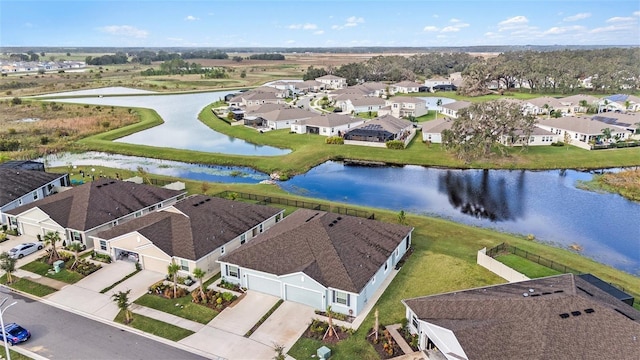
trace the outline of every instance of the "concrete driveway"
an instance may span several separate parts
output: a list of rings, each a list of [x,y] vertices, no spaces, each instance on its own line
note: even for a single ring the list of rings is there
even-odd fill
[[[110,296],[115,292],[131,290],[129,297],[131,303],[146,293],[147,293],[149,286],[165,278],[165,274],[147,270],[141,270],[140,272],[119,284],[109,291],[105,293]]]
[[[107,287],[112,285],[134,271],[135,271],[135,267],[134,263],[122,261],[117,261],[109,264],[103,263],[101,269],[84,278],[76,283],[74,285],[93,291],[98,292]]]
[[[260,319],[272,306],[276,304],[279,298],[259,292],[249,290],[246,294],[233,308],[229,307],[225,309],[211,321],[208,325],[237,335],[244,336]]]
[[[213,354],[221,358],[232,360],[236,359],[240,360],[267,359],[272,359],[275,354],[273,347],[263,344],[242,336],[234,334],[209,326],[205,326],[202,330],[179,341],[179,343]]]
[[[289,301],[285,301],[249,338],[253,340],[271,346],[275,343],[285,347],[285,352],[290,349],[304,332],[314,317],[315,313],[313,308],[299,303]]]
[[[36,238],[24,235],[19,236],[9,236],[8,240],[0,243],[0,253],[7,252],[12,248],[20,244],[29,242],[38,243],[38,241]],[[47,247],[42,242],[43,249],[35,252],[26,256],[22,258],[17,260],[16,268],[18,268],[30,262],[31,262],[44,255]]]

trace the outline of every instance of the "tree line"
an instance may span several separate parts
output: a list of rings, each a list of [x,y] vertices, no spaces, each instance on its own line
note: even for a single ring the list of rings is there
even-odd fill
[[[204,67],[200,64],[194,62],[190,63],[181,59],[171,59],[160,64],[160,68],[158,69],[149,68],[141,72],[141,75],[145,76],[164,75],[187,74],[201,74],[203,78],[227,78],[228,76],[225,69],[220,67],[216,67],[212,68],[208,67]]]

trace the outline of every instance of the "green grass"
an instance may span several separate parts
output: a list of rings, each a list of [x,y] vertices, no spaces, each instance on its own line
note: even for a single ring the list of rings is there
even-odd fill
[[[181,328],[177,326],[137,314],[133,314],[133,320],[127,325],[139,330],[158,336],[174,341],[178,341],[193,334],[193,331]],[[115,321],[124,324],[124,318],[125,320],[124,312],[120,311],[113,321]]]
[[[217,280],[221,278],[221,274],[219,271],[218,273],[214,275],[206,281],[203,284],[203,288],[206,289]]]
[[[24,278],[18,278],[13,275],[13,284],[7,285],[6,274],[0,277],[0,283],[6,285],[14,289],[39,297],[43,297],[47,295],[51,294],[57,291],[57,290],[41,284],[32,281]]]
[[[177,316],[200,323],[206,324],[214,318],[219,312],[205,306],[197,304],[191,302],[192,299],[190,295],[175,299],[167,299],[154,295],[146,294],[135,301],[135,303],[144,306],[168,313]]]
[[[12,360],[32,360],[32,358],[15,351],[11,349],[9,349],[9,352]],[[0,350],[0,353],[2,353],[4,357],[5,352],[2,350]]]
[[[283,302],[283,301],[284,300],[280,299],[269,309],[269,311],[262,316],[258,321],[244,336],[246,337],[250,337],[252,333],[256,330],[272,315]]]
[[[288,352],[286,353],[297,360],[306,360],[317,359],[317,349],[323,346],[327,346],[332,351],[332,355],[334,354],[334,350],[336,346],[332,345],[328,345],[319,340],[306,338],[300,338]]]
[[[501,255],[495,258],[500,262],[521,273],[530,278],[537,278],[561,274],[561,272],[555,270],[539,264],[519,256],[512,254],[508,254],[506,255]]]
[[[49,274],[48,271],[54,267],[38,260],[36,260],[22,266],[21,269],[46,277],[56,280],[71,284],[75,283],[85,277],[83,275],[76,272],[65,269],[63,269],[58,273],[53,273]],[[70,265],[69,263],[64,265]]]

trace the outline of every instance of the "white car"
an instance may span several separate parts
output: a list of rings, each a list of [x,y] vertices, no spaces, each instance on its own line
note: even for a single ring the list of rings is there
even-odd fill
[[[9,250],[9,256],[12,258],[21,258],[32,253],[42,249],[43,245],[39,243],[24,243],[19,245],[18,245],[13,248]]]

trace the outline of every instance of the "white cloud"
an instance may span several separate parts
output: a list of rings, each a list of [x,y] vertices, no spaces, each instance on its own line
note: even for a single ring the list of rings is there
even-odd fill
[[[108,26],[97,28],[102,32],[112,35],[133,37],[138,38],[146,38],[148,35],[148,31],[139,29],[135,27],[127,25],[112,25]]]
[[[292,24],[288,26],[289,29],[298,30],[302,29],[303,30],[316,30],[318,25],[310,23],[306,23],[304,24]]]
[[[316,24],[312,24],[306,23],[308,24],[304,24],[303,27],[304,30],[313,30],[317,29],[317,25]]]
[[[183,20],[190,21],[196,21],[200,19],[196,17],[191,15],[189,15]]]
[[[439,15],[437,14],[433,14],[432,17],[435,18],[439,18]]]
[[[295,43],[295,40],[287,40],[286,42],[287,44],[291,44]]]
[[[614,25],[610,25],[605,27],[594,28],[588,32],[592,34],[603,33],[617,32],[628,31],[634,31],[632,30],[638,31],[630,24],[618,24]]]
[[[168,37],[167,40],[175,42],[180,42],[184,40],[181,38],[172,37]]]
[[[324,30],[319,30],[312,33],[315,35],[320,35],[324,34]]]
[[[334,30],[338,30],[342,28],[338,25],[334,25],[330,28]]]
[[[423,29],[424,32],[434,32],[439,31],[439,28],[435,26],[425,26]]]
[[[460,29],[458,27],[452,26],[447,26],[442,29],[441,32],[445,33],[448,32],[458,32]]]
[[[358,25],[359,24],[364,23],[364,19],[361,17],[352,16],[348,18],[346,24],[343,26],[348,27],[354,27]]]
[[[635,11],[634,13],[633,11],[633,16],[640,17],[640,11]]]
[[[632,17],[613,17],[606,20],[607,23],[614,23],[631,22],[636,20]]]
[[[453,23],[458,23],[462,20],[460,20],[456,18],[454,18],[450,19],[450,22]]]
[[[505,20],[498,23],[499,31],[504,31],[512,29],[521,28],[527,26],[528,22],[529,22],[527,18],[524,16],[516,16]]]
[[[591,13],[579,13],[577,14],[563,18],[563,21],[567,22],[571,22],[580,20],[585,19],[591,17]]]
[[[574,26],[558,27],[553,27],[547,30],[542,34],[545,35],[557,35],[564,34],[572,32],[581,32],[586,30],[587,29],[583,26],[579,26],[578,25]]]

